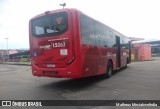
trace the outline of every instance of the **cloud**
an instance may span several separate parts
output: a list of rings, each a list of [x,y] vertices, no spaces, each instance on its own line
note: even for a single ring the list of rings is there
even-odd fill
[[[5,42],[5,37],[9,37],[9,41],[10,47],[21,48],[29,47],[28,24],[29,20],[36,15],[44,12],[50,10],[52,10],[62,8],[58,5],[62,2],[66,2],[67,3],[66,7],[69,8],[76,8],[80,10],[90,16],[102,22],[124,34],[130,37],[140,37],[144,38],[149,39],[149,38],[160,39],[159,35],[160,35],[159,27],[160,23],[160,18],[159,11],[160,9],[159,4],[159,0],[97,0],[88,0],[84,1],[76,0],[37,0],[0,0],[0,48],[4,48]]]

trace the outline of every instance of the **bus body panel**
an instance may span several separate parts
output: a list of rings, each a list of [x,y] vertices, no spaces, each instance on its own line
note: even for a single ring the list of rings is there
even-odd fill
[[[112,60],[113,64],[114,71],[116,68],[116,50],[111,48],[99,47],[86,45],[82,45],[82,52],[83,50],[82,54],[83,52],[82,56],[84,56],[82,60],[83,60],[83,71],[82,69],[83,73],[81,73],[85,76],[98,75],[106,73],[108,61],[111,60]]]
[[[71,65],[65,68],[53,68],[55,69],[51,68],[41,68],[34,64],[33,63],[32,61],[32,74],[35,76],[37,76],[42,77],[40,76],[52,77],[63,78],[61,77],[66,78],[78,78],[82,77],[81,68],[80,70],[79,64],[80,66],[79,62],[76,62],[79,60],[75,60]]]
[[[66,33],[63,34],[58,36],[43,38],[30,37],[30,45],[31,57],[32,71],[33,75],[38,76],[58,77],[74,78],[81,77],[82,77],[82,70],[81,72],[82,65],[81,60],[80,45],[78,28],[78,12],[75,11],[77,10],[67,10],[68,16],[69,17],[68,24],[69,28]],[[69,52],[68,58],[68,60],[66,56],[62,56],[58,55],[60,54],[59,48],[54,48],[50,50],[43,48],[44,47],[48,45],[49,45],[53,46],[53,42],[56,42],[61,40],[61,39],[66,41],[66,43],[70,43],[66,46],[70,48],[67,48],[68,52]],[[39,56],[35,57],[34,54],[35,51],[37,51]],[[31,28],[30,29],[30,36],[32,36],[31,29]],[[31,27],[31,21],[30,22],[30,27]],[[52,67],[53,63],[55,66]],[[69,37],[64,37],[64,36],[68,36]],[[55,11],[58,12],[60,11]],[[66,48],[62,48],[65,49],[66,49]],[[74,62],[69,62],[72,61]],[[46,66],[49,65],[51,66]]]
[[[37,16],[30,20],[30,26],[29,30],[30,40],[30,49],[32,69],[32,74],[35,76],[58,77],[71,78],[89,77],[88,76],[100,75],[106,73],[107,69],[107,65],[109,61],[111,61],[113,65],[113,70],[118,70],[116,69],[120,67],[117,64],[117,58],[119,54],[117,50],[116,42],[112,47],[95,45],[91,44],[85,44],[83,41],[81,26],[80,17],[82,14],[81,12],[75,9],[59,9],[61,10],[57,10],[49,12],[47,13],[52,14],[62,12],[66,12],[68,16],[68,26],[67,31],[62,34],[54,36],[38,38],[33,36],[32,31],[32,21],[37,18],[44,16],[46,14],[42,14]],[[129,51],[126,49],[121,48],[121,44],[120,47],[120,52],[121,56],[120,61],[121,64],[120,68],[125,66],[127,58],[129,58]],[[63,43],[65,43],[65,47],[55,47],[57,42],[61,44],[59,45],[63,45]],[[105,26],[106,29],[111,31],[114,32],[114,30],[112,29],[107,26]],[[122,34],[117,34],[117,32],[115,32],[115,35],[120,35]],[[94,21],[98,24],[100,23],[98,22]],[[109,41],[110,43],[110,39],[106,39]],[[66,55],[63,55],[63,51],[64,53]],[[67,54],[66,52],[65,50],[67,50]],[[61,54],[62,51],[62,56]]]
[[[64,34],[56,36],[44,37],[40,38],[34,37],[32,37],[32,43],[31,41],[33,53],[32,54],[32,60],[40,67],[44,68],[53,67],[51,66],[58,68],[63,68],[69,65],[66,64],[74,57],[73,48],[73,38],[71,20],[68,20],[68,30]],[[69,17],[71,16],[69,12],[68,14],[68,19],[72,19]]]

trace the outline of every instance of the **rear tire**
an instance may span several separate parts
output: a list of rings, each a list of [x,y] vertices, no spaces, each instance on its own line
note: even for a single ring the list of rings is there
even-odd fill
[[[109,61],[107,66],[107,70],[105,75],[106,75],[107,78],[110,78],[112,76],[113,70],[113,65],[111,61]]]

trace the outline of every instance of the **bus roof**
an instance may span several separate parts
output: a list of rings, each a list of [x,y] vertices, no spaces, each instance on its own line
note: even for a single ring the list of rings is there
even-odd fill
[[[67,11],[65,12],[70,11],[76,11],[81,14],[85,14],[83,15],[87,16],[92,19],[95,20],[95,21],[100,23],[108,28],[113,31],[114,31],[114,34],[121,37],[125,37],[129,39],[130,38],[126,36],[112,28],[104,23],[100,22],[100,21],[93,18],[87,15],[79,10],[75,8],[65,8],[61,9],[58,9],[49,11],[45,11],[45,12],[37,15],[32,18],[31,19],[31,20],[41,16],[43,16],[47,14],[51,14],[59,12],[62,12]]]

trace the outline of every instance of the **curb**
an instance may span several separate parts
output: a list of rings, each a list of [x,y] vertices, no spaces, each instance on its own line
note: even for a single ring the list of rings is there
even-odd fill
[[[20,65],[31,66],[31,63],[29,62],[23,63],[25,62],[0,62],[0,64],[15,65]]]

